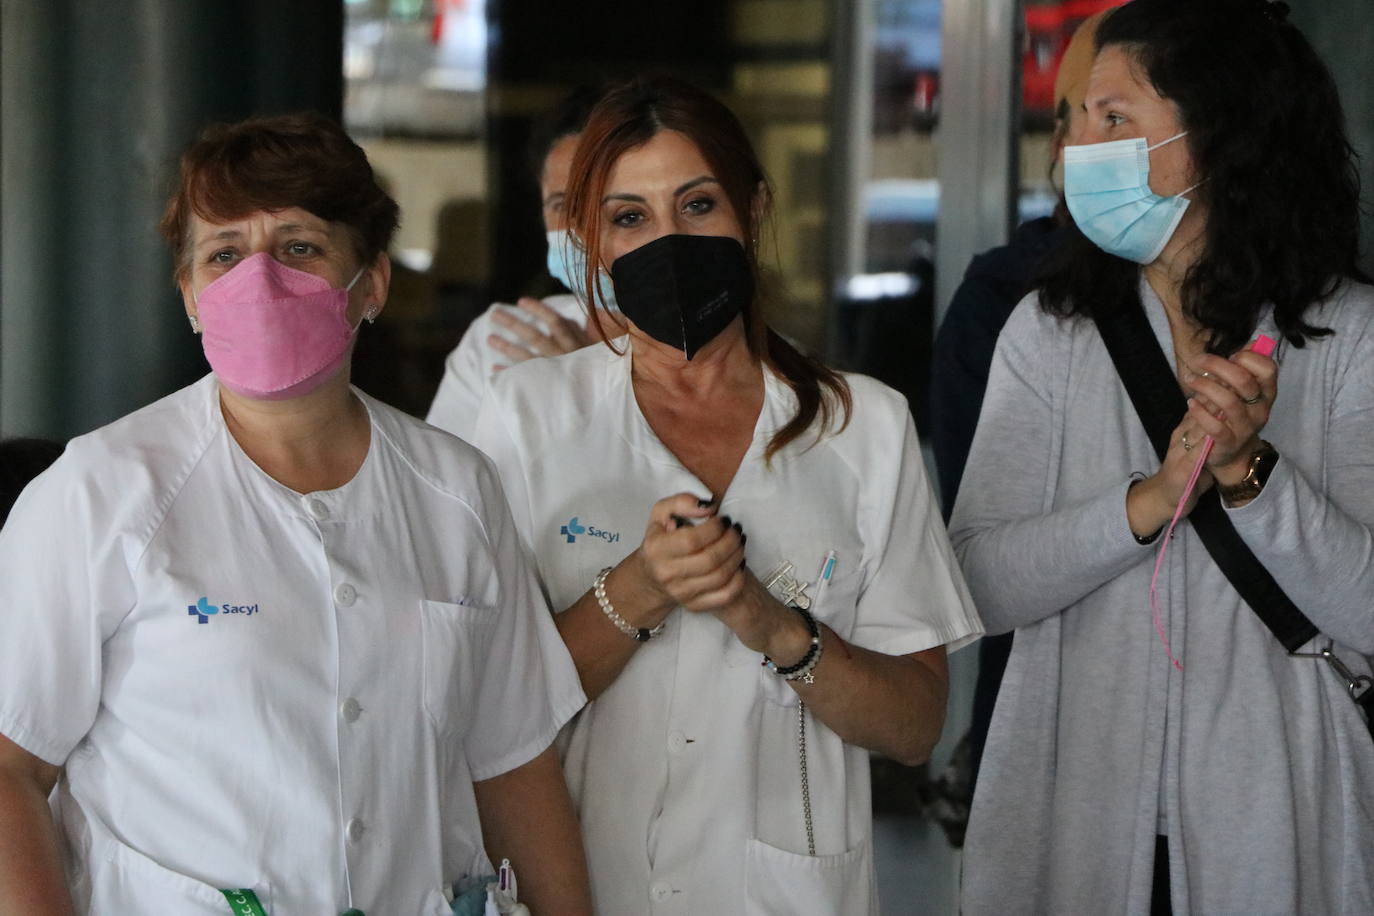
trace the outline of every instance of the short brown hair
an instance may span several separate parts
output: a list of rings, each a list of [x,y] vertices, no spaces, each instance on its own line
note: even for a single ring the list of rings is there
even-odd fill
[[[319,115],[306,113],[250,119],[208,127],[182,155],[177,188],[167,204],[159,229],[174,251],[176,279],[185,277],[191,214],[219,223],[262,210],[273,211],[297,206],[324,220],[347,226],[358,258],[366,265],[387,249],[398,224],[399,207],[379,185],[363,150],[334,121]]]

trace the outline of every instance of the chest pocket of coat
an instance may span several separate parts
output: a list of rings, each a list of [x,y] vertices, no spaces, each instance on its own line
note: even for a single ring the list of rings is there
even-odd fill
[[[426,712],[440,733],[463,732],[462,724],[470,720],[471,712],[478,702],[480,687],[485,670],[490,662],[489,651],[499,611],[492,607],[423,600],[420,607],[423,669],[423,701]]]

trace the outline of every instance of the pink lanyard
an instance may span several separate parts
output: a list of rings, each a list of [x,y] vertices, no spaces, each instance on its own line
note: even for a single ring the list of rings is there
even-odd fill
[[[1176,526],[1184,514],[1185,508],[1195,489],[1198,480],[1214,445],[1214,437],[1206,436],[1200,446],[1200,452],[1185,488],[1161,542],[1157,555],[1149,590],[1149,595],[1155,629],[1173,666],[1181,671],[1183,667],[1172,651],[1163,625],[1162,616],[1157,597],[1157,584],[1167,550]],[[1261,333],[1251,345],[1249,349],[1263,356],[1271,355],[1276,345],[1275,340]]]

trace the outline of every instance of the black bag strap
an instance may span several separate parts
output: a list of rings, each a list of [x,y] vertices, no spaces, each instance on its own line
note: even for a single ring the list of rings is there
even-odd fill
[[[1167,452],[1172,432],[1182,420],[1188,406],[1139,300],[1136,296],[1133,302],[1095,311],[1094,321],[1133,404],[1161,461]],[[1234,529],[1214,487],[1200,497],[1188,518],[1210,555],[1238,593],[1290,654],[1318,635],[1318,630],[1292,602]]]

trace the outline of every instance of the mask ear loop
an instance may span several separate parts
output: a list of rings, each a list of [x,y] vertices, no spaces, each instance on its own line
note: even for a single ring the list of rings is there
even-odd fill
[[[1165,140],[1151,146],[1146,146],[1146,151],[1150,152],[1175,141],[1187,135],[1189,131],[1185,130]],[[1209,179],[1204,178],[1188,188],[1172,196],[1176,198],[1183,198]]]
[[[362,319],[358,324],[353,326],[353,330],[355,334],[361,325],[362,321],[366,321],[369,325],[375,322],[377,311],[377,306],[371,305],[367,307]],[[350,292],[354,286],[367,269],[367,265],[363,265],[358,270],[350,281],[344,288],[344,292]]]
[[[1177,140],[1187,135],[1189,131],[1185,130],[1165,140],[1151,146],[1146,147],[1147,152],[1152,151]]]
[[[1208,181],[1209,179],[1204,178],[1193,185],[1173,196],[1176,198],[1184,198],[1184,196],[1190,193]]]

